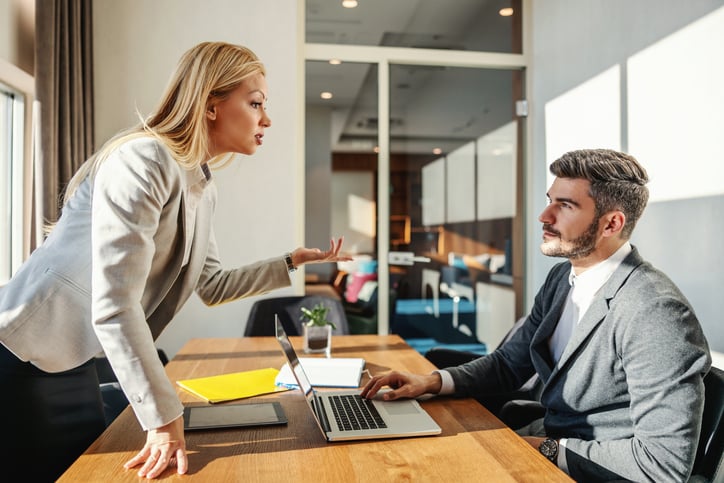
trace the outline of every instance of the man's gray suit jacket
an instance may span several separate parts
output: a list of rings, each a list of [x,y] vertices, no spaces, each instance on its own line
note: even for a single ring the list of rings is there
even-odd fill
[[[456,394],[469,395],[515,390],[536,372],[544,384],[541,400],[546,409],[544,421],[547,435],[556,438],[568,438],[565,453],[569,474],[578,481],[598,481],[616,479],[659,482],[687,480],[692,468],[700,430],[704,398],[703,378],[711,364],[709,349],[699,323],[690,305],[671,280],[643,260],[635,247],[598,293],[577,327],[557,364],[553,364],[548,343],[560,317],[569,289],[570,262],[554,266],[537,295],[529,318],[508,343],[490,355],[448,370],[454,379]]]

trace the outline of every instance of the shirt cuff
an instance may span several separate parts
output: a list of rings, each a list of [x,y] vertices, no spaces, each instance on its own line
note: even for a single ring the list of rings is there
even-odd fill
[[[432,372],[438,373],[441,377],[441,383],[442,381],[441,389],[438,394],[441,395],[446,395],[453,394],[455,390],[455,386],[454,381],[451,375],[448,371],[444,370],[437,370]]]
[[[568,474],[568,471],[566,455],[566,448],[567,438],[563,438],[559,440],[559,446],[557,460],[557,466],[566,473]]]

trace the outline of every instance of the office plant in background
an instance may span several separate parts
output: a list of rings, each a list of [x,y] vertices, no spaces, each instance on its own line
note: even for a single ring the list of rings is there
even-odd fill
[[[332,330],[336,329],[336,325],[326,318],[330,308],[319,302],[311,309],[304,307],[300,308],[302,312],[301,319],[303,323],[304,351],[307,353],[325,353],[327,357],[330,357],[331,351],[331,340]]]

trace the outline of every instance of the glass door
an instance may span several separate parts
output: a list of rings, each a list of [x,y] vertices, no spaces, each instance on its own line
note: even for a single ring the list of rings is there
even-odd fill
[[[417,344],[453,344],[457,347],[483,352],[494,348],[515,321],[523,278],[514,269],[521,266],[521,204],[519,200],[521,151],[516,101],[521,99],[521,71],[438,66],[391,65],[389,75],[390,118],[389,125],[389,269],[391,292],[395,298],[390,330]]]
[[[376,63],[355,62],[331,58],[327,60],[306,62],[305,158],[306,170],[305,245],[315,247],[327,247],[330,237],[344,236],[344,252],[353,257],[353,261],[335,264],[310,264],[305,267],[305,292],[337,297],[342,299],[351,333],[378,333],[378,259],[377,254],[378,220],[377,212],[378,160],[378,110],[377,87],[378,67]]]

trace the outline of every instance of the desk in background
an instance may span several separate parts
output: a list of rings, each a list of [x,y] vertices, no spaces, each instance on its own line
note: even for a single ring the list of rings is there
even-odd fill
[[[443,429],[439,436],[356,442],[326,443],[317,427],[299,390],[252,398],[247,402],[280,401],[289,422],[284,426],[187,432],[186,437],[190,471],[182,478],[175,477],[175,469],[167,469],[160,479],[176,478],[180,481],[309,482],[466,481],[571,482],[568,477],[473,399],[434,398],[421,404]],[[284,361],[277,341],[269,336],[226,339],[194,339],[188,342],[166,367],[171,381],[267,367],[281,367]],[[60,478],[59,482],[76,482],[139,481],[135,470],[125,471],[122,465],[142,448],[146,436],[128,407],[73,465]],[[369,371],[376,375],[393,368],[425,373],[435,368],[397,336],[358,335],[333,337],[333,357],[365,357]],[[199,399],[179,388],[179,394],[185,405],[204,405]],[[293,336],[292,343],[301,350],[302,338]]]

